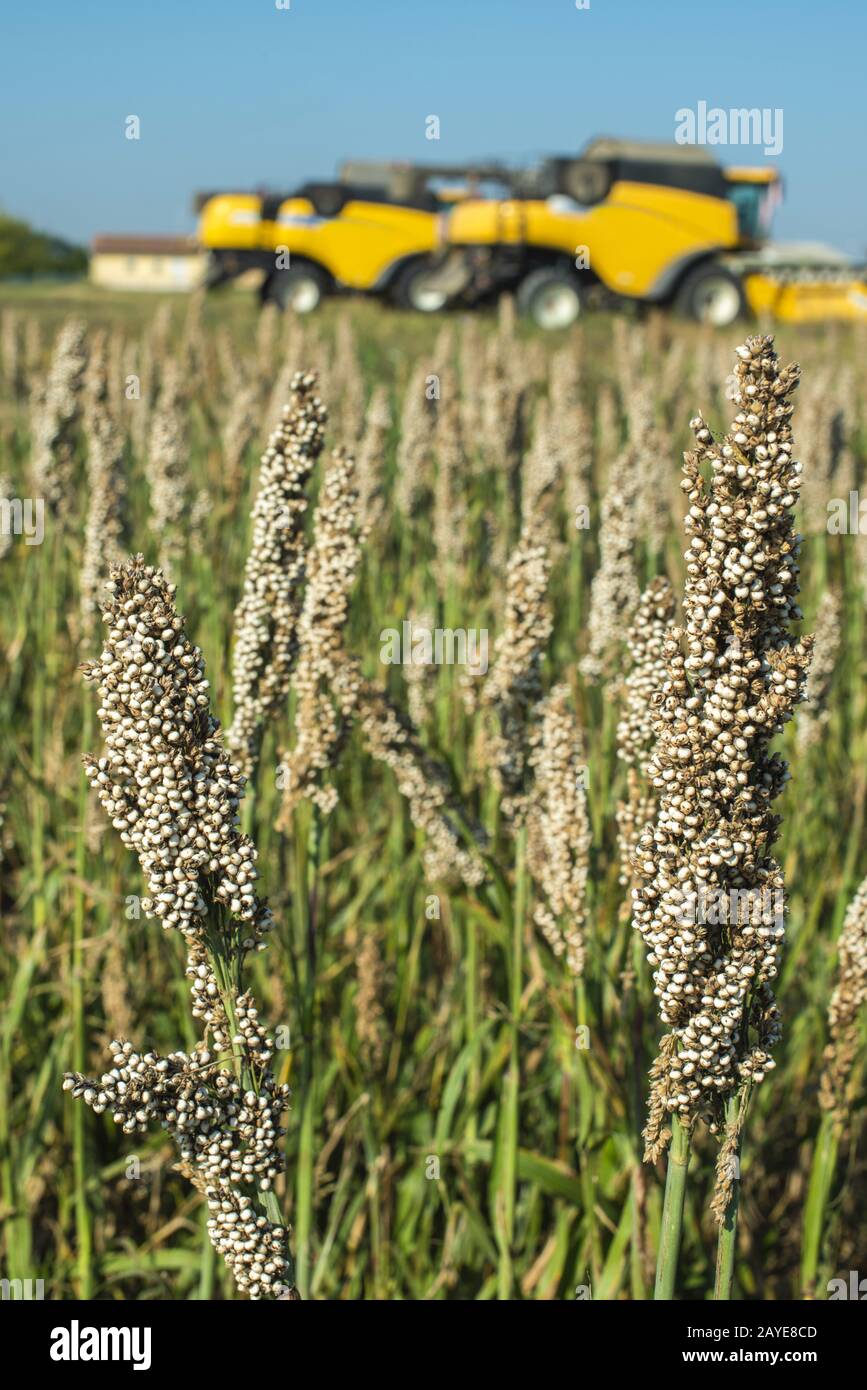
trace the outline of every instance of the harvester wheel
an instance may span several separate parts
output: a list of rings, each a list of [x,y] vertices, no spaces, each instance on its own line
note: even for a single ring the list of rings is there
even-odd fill
[[[327,277],[316,265],[304,264],[289,267],[276,271],[271,282],[269,298],[273,299],[283,310],[289,310],[298,314],[307,314],[313,312],[319,307],[328,287]]]
[[[710,263],[698,267],[686,276],[677,293],[675,301],[675,310],[694,321],[718,327],[729,327],[745,315],[746,303],[741,281],[723,266]]]
[[[432,283],[430,266],[423,262],[411,264],[397,276],[391,295],[392,300],[399,307],[427,314],[437,313],[444,309],[449,299],[448,291]]]
[[[581,311],[581,299],[580,288],[576,278],[559,269],[543,267],[529,273],[517,288],[516,303],[519,312],[530,318],[539,327],[552,330],[566,328],[576,321]]]

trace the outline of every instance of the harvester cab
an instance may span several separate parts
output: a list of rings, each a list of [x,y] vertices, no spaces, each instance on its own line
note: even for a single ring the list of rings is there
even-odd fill
[[[727,195],[737,211],[740,246],[746,249],[754,249],[765,244],[770,236],[774,215],[783,198],[783,181],[778,171],[772,167],[730,167],[723,170]]]

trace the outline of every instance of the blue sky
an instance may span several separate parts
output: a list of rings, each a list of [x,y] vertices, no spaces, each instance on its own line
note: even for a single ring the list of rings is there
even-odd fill
[[[4,7],[0,28],[0,207],[45,229],[83,241],[99,231],[181,232],[193,229],[192,193],[210,187],[292,186],[308,177],[329,177],[343,156],[450,160],[493,155],[519,161],[576,150],[595,133],[671,140],[679,107],[780,107],[784,114],[784,148],[777,162],[787,179],[787,197],[774,229],[779,238],[825,240],[860,256],[867,247],[867,183],[863,153],[867,27],[864,8],[842,0],[729,0],[725,5],[678,0],[590,0],[590,10],[577,11],[574,0],[290,0],[291,9],[277,10],[275,0],[42,0]],[[739,147],[716,151],[725,163],[763,162],[762,151]],[[124,119],[134,113],[141,121],[141,140],[124,139]],[[425,118],[434,113],[441,121],[440,141],[425,140]]]

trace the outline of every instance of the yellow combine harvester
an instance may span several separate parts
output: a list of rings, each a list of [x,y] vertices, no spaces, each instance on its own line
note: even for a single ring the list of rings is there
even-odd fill
[[[336,182],[306,184],[291,195],[220,193],[199,198],[199,241],[210,253],[209,284],[216,285],[251,270],[259,273],[261,298],[302,313],[313,311],[327,293],[369,292],[427,314],[451,304],[477,304],[514,291],[519,309],[545,328],[567,327],[586,306],[665,305],[694,320],[726,327],[747,312],[789,322],[867,318],[865,273],[836,252],[767,246],[773,211],[783,192],[779,174],[772,168],[722,168],[706,150],[698,147],[605,140],[593,141],[578,158],[551,158],[535,169],[509,169],[498,163],[467,165],[345,163]],[[459,180],[457,187],[439,187],[444,179]],[[483,187],[497,196],[479,196]]]
[[[723,169],[703,148],[597,139],[576,159],[549,159],[536,171],[515,174],[507,199],[465,199],[445,219],[442,254],[426,281],[431,294],[439,287],[451,301],[477,302],[514,291],[519,309],[545,328],[565,327],[576,319],[583,306],[623,303],[667,305],[695,320],[726,327],[748,311],[790,321],[867,317],[865,274],[834,253],[812,258],[765,245],[773,210],[781,195],[781,181],[775,169]]]
[[[272,300],[301,314],[313,311],[328,293],[351,291],[379,294],[401,306],[431,313],[444,307],[447,294],[427,288],[426,272],[439,242],[438,219],[463,192],[465,187],[433,189],[433,182],[451,177],[468,180],[470,186],[494,172],[494,166],[431,166],[423,169],[407,164],[352,163],[344,165],[336,182],[306,184],[291,194],[220,193],[200,195],[196,204],[199,215],[198,240],[209,253],[208,284],[213,287],[252,270],[259,273],[261,301]]]

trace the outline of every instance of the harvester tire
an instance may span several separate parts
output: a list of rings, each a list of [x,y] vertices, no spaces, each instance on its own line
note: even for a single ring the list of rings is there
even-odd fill
[[[275,271],[269,286],[268,297],[279,305],[284,311],[289,310],[298,314],[308,314],[318,309],[328,289],[328,277],[314,264],[302,264]]]
[[[445,308],[448,302],[449,296],[447,291],[426,286],[426,279],[431,273],[429,265],[422,261],[411,264],[398,274],[391,291],[391,299],[398,307],[426,314],[438,313]]]
[[[581,292],[577,279],[565,271],[552,267],[543,267],[530,272],[517,288],[516,305],[519,312],[529,318],[539,327],[549,330],[567,328],[577,320],[581,312]]]
[[[675,311],[694,321],[727,328],[745,316],[747,306],[741,281],[724,266],[711,262],[699,266],[687,274],[680,286],[675,297]]]

